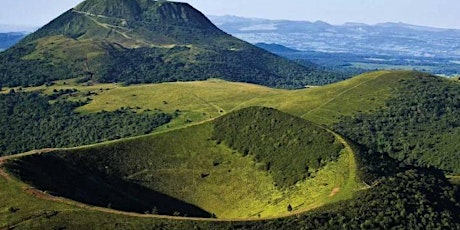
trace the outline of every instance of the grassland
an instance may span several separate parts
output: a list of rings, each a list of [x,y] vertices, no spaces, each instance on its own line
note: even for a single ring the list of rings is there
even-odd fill
[[[105,182],[98,184],[90,183],[75,178],[70,180],[68,176],[62,179],[62,175],[77,175],[92,178],[87,181],[102,180],[98,174],[102,171],[129,181],[136,181],[145,187],[178,199],[204,209],[222,219],[257,219],[284,216],[309,210],[325,204],[348,198],[361,187],[356,178],[356,167],[353,153],[349,146],[343,149],[338,159],[317,171],[313,177],[298,183],[290,189],[281,189],[275,186],[273,177],[266,171],[261,169],[252,156],[245,157],[221,144],[217,144],[210,139],[213,127],[212,123],[208,123],[189,127],[169,132],[76,149],[27,156],[7,164],[9,170],[15,173],[25,181],[31,181],[38,188],[83,202],[104,206],[109,203],[114,207],[123,207],[122,201],[112,200],[104,200],[107,196],[96,199],[98,191],[105,191],[107,186],[113,188],[116,184]],[[156,210],[160,213],[172,215],[174,211],[162,210],[164,208],[152,206],[144,211]],[[131,200],[123,195],[128,192],[127,185],[117,189],[124,200]],[[53,167],[47,164],[57,164],[58,160],[61,167]],[[88,197],[82,197],[77,194],[88,192]],[[337,140],[346,144],[340,137],[336,136]],[[185,211],[177,210],[183,216]],[[143,199],[140,194],[137,199]],[[287,210],[290,205],[293,210]]]
[[[366,112],[375,110],[384,105],[385,100],[391,96],[391,89],[398,84],[399,80],[412,77],[414,73],[401,71],[397,72],[382,71],[366,74],[338,83],[316,88],[311,88],[292,91],[268,88],[250,84],[229,82],[215,79],[198,82],[183,82],[126,86],[115,84],[84,85],[72,80],[58,81],[53,85],[46,87],[24,88],[23,91],[39,91],[50,95],[56,90],[77,88],[78,92],[65,100],[83,100],[90,99],[90,103],[76,110],[82,113],[91,113],[104,110],[111,111],[124,107],[129,107],[142,112],[158,109],[167,112],[180,111],[181,116],[169,124],[164,126],[151,136],[139,137],[148,140],[156,140],[161,148],[180,148],[181,145],[160,146],[166,142],[159,139],[167,137],[191,150],[196,149],[187,153],[178,149],[174,151],[180,154],[171,156],[186,158],[194,157],[192,162],[182,164],[183,170],[178,170],[176,177],[188,178],[188,187],[195,181],[201,181],[194,189],[207,190],[210,195],[206,198],[188,194],[177,184],[171,184],[166,191],[173,191],[183,199],[195,204],[199,203],[201,208],[212,211],[218,218],[233,218],[260,219],[293,214],[306,211],[329,203],[351,198],[355,191],[362,188],[356,177],[357,171],[353,153],[346,144],[348,150],[342,152],[338,161],[330,163],[319,171],[316,177],[298,184],[293,190],[281,191],[273,185],[273,180],[267,172],[259,170],[254,160],[249,157],[242,158],[226,147],[209,141],[206,136],[212,129],[207,122],[227,113],[250,106],[264,106],[276,108],[319,124],[331,125],[342,115],[352,115],[359,111]],[[142,226],[179,226],[185,222],[176,222],[172,225],[165,219],[146,219],[134,217],[113,215],[104,210],[73,203],[44,200],[25,192],[26,185],[14,178],[0,177],[0,198],[3,202],[0,206],[0,226],[7,226],[13,223],[19,223],[19,227],[27,228],[45,223],[53,223],[52,226],[70,226],[65,224],[65,218],[81,218],[81,227],[96,221],[102,224],[97,228],[108,229],[113,228],[117,224],[138,228]],[[221,189],[214,183],[203,183],[201,173],[226,178],[226,194],[220,194]],[[127,178],[148,177],[158,173],[140,170],[124,176]],[[252,180],[258,178],[259,183],[254,183],[243,192],[233,192],[243,182]],[[102,148],[136,140],[135,138],[83,148],[83,149]],[[53,210],[59,212],[54,216],[49,218],[43,210]],[[214,168],[215,160],[227,162]],[[247,193],[248,200],[236,195]],[[213,153],[221,155],[219,159],[211,157]],[[287,205],[293,206],[293,211],[287,212]],[[141,217],[158,217],[153,214]],[[213,176],[209,176],[205,179],[213,180]],[[8,92],[11,88],[7,88],[2,92]],[[345,141],[336,135],[337,140]],[[210,199],[211,195],[219,198]]]
[[[125,86],[118,84],[100,84],[89,86],[76,83],[75,80],[57,81],[55,85],[44,87],[25,88],[22,90],[31,91],[40,90],[47,94],[52,94],[53,90],[70,89],[77,89],[80,93],[67,100],[82,100],[91,99],[90,103],[77,109],[80,113],[89,113],[101,111],[112,111],[124,107],[137,108],[139,112],[147,110],[161,110],[170,113],[181,110],[181,116],[167,126],[160,130],[165,130],[175,127],[181,127],[190,123],[200,122],[214,118],[235,110],[251,106],[262,106],[275,108],[320,124],[330,125],[338,121],[338,117],[352,115],[358,112],[368,112],[376,110],[384,105],[385,100],[391,96],[391,89],[398,85],[399,80],[412,77],[415,73],[407,71],[379,71],[361,75],[348,80],[320,87],[309,88],[298,90],[286,90],[276,89],[245,83],[236,83],[213,79],[207,81],[185,82]],[[11,88],[5,88],[3,92],[8,92]]]
[[[138,106],[147,109],[153,109],[157,108],[167,112],[177,110],[190,112],[203,115],[196,117],[200,120],[218,116],[228,112],[250,106],[261,106],[272,107],[293,114],[320,124],[333,124],[340,115],[351,115],[358,111],[372,111],[384,105],[384,100],[391,96],[390,89],[401,79],[412,76],[412,72],[393,72],[381,71],[366,74],[341,82],[325,86],[292,91],[273,89],[250,84],[226,82],[219,80],[214,80],[201,82],[169,83],[154,85],[147,85],[124,87],[118,87],[94,97],[92,102],[78,110],[82,112],[92,112],[104,110],[110,111],[121,107]]]

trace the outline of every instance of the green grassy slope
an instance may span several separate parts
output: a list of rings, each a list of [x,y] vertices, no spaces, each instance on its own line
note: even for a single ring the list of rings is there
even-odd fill
[[[70,80],[60,81],[48,87],[35,87],[21,89],[25,91],[39,91],[54,98],[62,92],[72,91],[73,93],[60,95],[57,100],[82,101],[90,102],[76,109],[77,112],[89,115],[99,112],[106,111],[114,112],[120,110],[134,111],[140,114],[151,111],[161,112],[178,115],[168,124],[155,130],[159,131],[166,130],[208,120],[236,110],[250,106],[264,106],[276,108],[318,123],[328,125],[338,121],[339,117],[343,115],[350,116],[360,111],[367,112],[375,110],[384,105],[387,98],[391,96],[391,89],[397,87],[400,79],[408,79],[413,77],[414,73],[410,72],[375,72],[366,74],[341,82],[322,87],[290,91],[286,90],[273,89],[255,85],[214,80],[199,82],[190,82],[168,83],[149,85],[137,85],[127,87],[115,84],[104,84],[88,86]],[[9,128],[4,128],[6,137],[15,137]],[[4,88],[3,93],[9,92],[10,88]],[[5,116],[5,123],[9,119]],[[25,149],[31,150],[33,146]],[[17,87],[15,91],[21,91]]]
[[[282,172],[269,173],[252,156],[245,156],[211,140],[214,123],[208,123],[160,134],[77,149],[60,151],[27,156],[8,162],[5,167],[15,175],[41,189],[53,194],[70,198],[85,203],[127,211],[133,211],[143,213],[153,211],[162,214],[209,217],[203,210],[214,214],[219,218],[257,218],[282,216],[290,213],[304,211],[328,203],[348,198],[360,186],[355,177],[356,167],[353,154],[349,147],[342,149],[340,155],[334,148],[328,149],[336,157],[334,162],[328,163],[324,161],[322,167],[314,170],[314,176],[308,177],[305,171],[297,172],[297,184],[290,188],[275,185],[276,176]],[[337,138],[337,142],[343,141],[329,132],[315,127],[303,120],[305,130],[311,129],[319,135],[329,136],[330,140],[319,140],[309,144],[313,146],[327,146]],[[309,149],[292,154],[286,150],[277,152],[280,156],[290,160],[302,159],[308,163],[310,157]],[[274,116],[266,116],[267,121],[273,118],[279,119],[281,123],[288,122],[283,120],[294,118],[281,116],[281,112],[273,111]],[[273,169],[278,169],[280,161],[274,160]],[[179,200],[166,202],[165,195]],[[275,137],[274,141],[285,142],[285,139]],[[263,112],[264,108],[251,108]],[[302,121],[298,119],[296,125],[301,125]],[[194,208],[185,204],[197,205]],[[297,134],[293,134],[291,138],[296,138]],[[292,210],[288,210],[288,206],[292,206]]]
[[[225,82],[221,80],[211,80],[203,82],[171,83],[152,85],[140,85],[125,87],[114,84],[106,84],[87,86],[68,80],[56,82],[55,85],[20,89],[14,88],[19,92],[40,91],[49,96],[50,103],[65,100],[74,102],[85,101],[84,105],[75,110],[83,115],[74,114],[73,117],[94,117],[93,112],[103,112],[95,116],[104,117],[105,111],[109,111],[111,115],[121,111],[131,117],[145,117],[144,113],[166,113],[178,115],[172,122],[157,129],[159,131],[207,120],[238,109],[254,105],[260,105],[277,108],[318,123],[329,124],[337,120],[340,115],[351,115],[358,111],[369,111],[375,109],[384,104],[385,99],[389,96],[389,89],[398,84],[397,79],[410,77],[410,72],[378,72],[363,75],[340,83],[333,84],[319,88],[314,88],[292,91],[273,89],[250,84]],[[50,114],[34,115],[27,110],[31,107],[23,103],[15,104],[10,101],[2,107],[4,127],[1,132],[6,145],[3,150],[8,153],[31,150],[35,148],[75,146],[75,135],[58,135],[51,138],[55,143],[39,143],[34,140],[38,137],[54,136],[51,133],[59,131],[54,129],[48,134],[38,132],[46,132],[44,121],[49,121],[50,127],[74,124],[73,120],[64,120],[60,123],[52,119],[33,120],[38,116],[43,118],[58,111],[54,108],[64,104],[59,103],[54,106],[45,105],[40,111]],[[116,139],[127,135],[122,133],[115,133],[107,128],[107,135],[90,134],[92,140],[86,140],[83,144],[93,143],[106,139]],[[40,133],[34,135],[31,141],[21,134],[21,126],[30,127],[31,133]],[[27,115],[35,122],[26,121],[27,125],[16,122],[10,123],[11,119],[20,119]],[[16,139],[24,140],[21,145],[13,148],[11,139]],[[90,126],[87,121],[87,126],[101,127],[108,124],[95,121]],[[39,105],[44,105],[46,98],[28,97],[40,101]],[[67,108],[66,114],[73,114],[72,110],[78,103]],[[375,99],[366,99],[360,95],[372,94]],[[134,132],[141,135],[152,130],[139,130]],[[124,127],[138,122],[126,122],[119,123]],[[6,114],[11,105],[15,112],[9,115]],[[11,90],[7,88],[1,92],[7,93]],[[79,129],[67,129],[63,131],[70,131]],[[384,83],[386,87],[378,88]],[[360,103],[351,103],[358,100]],[[14,114],[23,114],[18,117]],[[92,133],[87,130],[83,133]],[[3,98],[11,98],[11,95]],[[136,112],[138,116],[131,113]]]
[[[308,210],[336,200],[348,199],[304,213],[279,219],[250,222],[233,221],[229,222],[164,220],[147,216],[120,215],[91,207],[81,207],[73,202],[69,204],[39,199],[24,192],[25,185],[17,180],[0,175],[0,227],[15,225],[19,229],[43,229],[56,228],[79,229],[91,227],[98,229],[129,228],[138,229],[189,229],[193,228],[208,229],[330,229],[338,228],[367,229],[408,228],[414,229],[439,228],[460,229],[459,192],[452,187],[440,171],[433,169],[423,169],[403,166],[400,162],[364,147],[356,156],[358,165],[351,167],[355,162],[354,156],[343,153],[337,162],[330,163],[318,172],[327,172],[326,176],[317,175],[319,181],[306,183],[299,187],[300,195],[290,196],[303,199],[286,200],[271,209],[264,205],[265,213],[261,213],[261,217],[278,216],[281,210],[286,213],[286,207],[289,203],[295,208],[307,199],[309,205],[301,206],[300,210]],[[144,109],[161,107],[165,111],[183,110],[186,115],[175,120],[169,127],[165,126],[157,135],[173,134],[164,130],[176,130],[195,122],[201,122],[216,116],[253,105],[261,105],[273,107],[331,127],[333,123],[339,121],[341,115],[352,116],[359,112],[376,114],[384,108],[389,108],[387,104],[391,96],[396,95],[393,90],[412,79],[416,81],[418,74],[411,72],[378,72],[367,74],[339,83],[323,87],[292,91],[276,90],[253,85],[215,81],[180,83],[173,83],[124,87],[113,84],[94,86],[85,86],[59,82],[55,86],[34,88],[24,90],[42,90],[46,93],[51,93],[55,89],[77,88],[82,92],[99,92],[91,97],[93,102],[78,109],[86,114],[105,109],[112,110],[135,103]],[[347,175],[344,165],[350,165],[349,169],[358,168],[359,179],[364,179],[369,185],[366,189],[355,191],[356,177],[340,177],[336,175]],[[242,213],[246,216],[254,216],[254,210],[260,210],[260,206],[250,204],[246,213],[239,209],[235,209],[237,214],[226,213],[226,216],[236,216]],[[304,188],[323,188],[314,185],[327,183],[320,197]],[[341,185],[338,193],[333,196],[336,186],[330,183],[335,180],[337,185]],[[253,164],[251,168],[256,169],[254,159],[240,158],[249,160]],[[231,156],[239,156],[223,146]],[[455,135],[448,139],[453,144]],[[199,138],[194,132],[190,138]],[[208,127],[208,133],[212,134],[212,127]],[[99,87],[111,89],[100,91]],[[215,164],[209,158],[206,162]],[[456,180],[456,176],[451,176],[451,180]],[[414,91],[415,86],[408,88]],[[439,84],[434,82],[428,86]],[[179,140],[186,142],[184,137]],[[103,148],[99,145],[93,148]],[[193,126],[185,129],[197,128]],[[190,105],[195,103],[201,106]]]
[[[157,108],[167,112],[177,110],[207,114],[200,119],[212,117],[249,106],[261,106],[272,107],[321,124],[330,125],[337,121],[341,115],[352,115],[358,111],[366,112],[373,111],[385,105],[385,100],[391,96],[391,89],[397,86],[401,79],[414,78],[414,72],[382,71],[364,74],[348,80],[321,87],[288,91],[286,90],[272,89],[254,85],[239,83],[233,83],[217,80],[213,80],[201,82],[173,83],[123,87],[117,87],[109,91],[102,92],[96,96],[92,97],[92,102],[78,109],[81,112],[112,111],[122,107],[135,106],[152,109]]]

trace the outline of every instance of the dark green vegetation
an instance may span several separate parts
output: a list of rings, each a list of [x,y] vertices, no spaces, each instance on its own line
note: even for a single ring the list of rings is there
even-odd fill
[[[335,188],[356,185],[338,181],[341,176],[348,180],[348,175],[340,175],[333,166],[328,165],[332,175],[324,176],[318,168],[339,157],[339,153],[344,147],[340,144],[334,144],[336,138],[333,134],[304,120],[273,109],[258,107],[251,107],[230,114],[219,120],[178,130],[88,147],[35,154],[8,161],[5,166],[8,171],[22,180],[47,193],[93,205],[126,211],[195,217],[211,217],[211,213],[220,218],[252,218],[285,214],[293,210],[292,203],[298,211],[306,203],[327,202],[332,199],[321,200],[314,188],[287,188],[296,182],[303,183],[311,172],[317,174],[306,186],[326,187],[313,180],[318,178],[322,182],[326,180]],[[235,146],[243,139],[252,140],[249,156],[245,153],[232,150],[211,139],[212,135],[223,131],[224,135],[219,135],[224,141],[235,140]],[[236,116],[243,122],[235,124],[245,131],[249,128],[246,124],[256,124],[269,127],[252,131],[236,132],[227,126]],[[268,142],[276,143],[275,151],[255,147]],[[305,196],[305,189],[309,190],[309,194],[318,198],[310,201]],[[252,137],[256,135],[265,135],[266,140],[257,140]],[[328,197],[332,188],[328,188],[320,194]],[[349,188],[343,187],[343,193],[349,192]],[[251,121],[255,115],[259,118],[255,121]],[[265,155],[262,151],[273,151]]]
[[[373,161],[371,169],[364,171],[378,177],[369,189],[357,191],[353,199],[325,206],[307,213],[281,219],[250,222],[235,221],[231,222],[207,222],[203,221],[155,219],[132,217],[96,212],[85,213],[80,210],[70,211],[55,211],[51,209],[37,214],[33,221],[16,221],[20,224],[14,225],[20,229],[62,227],[69,229],[78,229],[86,226],[94,226],[96,222],[98,229],[128,228],[143,229],[157,228],[162,229],[189,229],[193,228],[204,229],[456,229],[460,229],[459,203],[454,199],[459,196],[459,191],[452,187],[439,171],[434,170],[401,168],[395,165],[398,161],[382,156],[379,161]],[[393,165],[390,174],[381,175],[379,168],[384,168]],[[367,151],[362,151],[359,155],[364,158],[373,158],[373,153],[369,157]],[[22,210],[17,210],[12,207],[19,215]],[[0,177],[0,184],[4,180]],[[67,221],[76,219],[80,221]],[[30,199],[27,195],[24,199]],[[63,208],[54,207],[58,210]]]
[[[243,43],[235,43],[231,47],[239,47],[228,50],[215,50],[212,52],[201,52],[194,54],[196,51],[194,47],[178,46],[171,48],[142,48],[127,50],[112,49],[110,52],[111,58],[107,63],[106,72],[99,80],[102,82],[124,82],[128,84],[168,82],[180,81],[203,80],[210,78],[219,78],[236,82],[245,82],[280,88],[301,88],[307,85],[321,85],[335,81],[329,77],[327,73],[316,70],[314,66],[304,67],[255,48]],[[195,63],[186,63],[191,59]]]
[[[220,78],[228,80],[254,83],[273,87],[288,88],[301,88],[307,85],[321,85],[336,80],[312,66],[305,67],[267,52],[235,38],[221,31],[202,14],[187,4],[161,1],[129,0],[110,1],[100,0],[87,0],[74,9],[68,11],[0,55],[0,84],[7,86],[38,86],[54,80],[81,77],[86,80],[104,82],[147,83],[200,80],[211,78]]]
[[[347,62],[354,56],[350,55],[343,58],[344,54],[340,53],[324,53],[312,51],[302,51],[289,48],[282,45],[271,43],[256,43],[255,46],[256,46],[270,52],[289,59],[294,61],[308,68],[316,68],[318,72],[329,75],[329,82],[338,82],[352,77],[373,70],[354,67]]]
[[[436,116],[431,111],[438,106],[449,105],[452,111],[438,114],[442,124],[436,119],[429,120],[439,126],[457,123],[454,115],[458,109],[456,93],[459,83],[412,72],[372,73],[326,87],[289,91],[272,92],[268,97],[260,95],[248,104],[261,104],[297,114],[310,119],[321,117],[328,121],[343,120],[336,126],[328,125],[329,128],[336,128],[357,142],[355,154],[359,171],[359,179],[368,184],[367,188],[355,191],[353,198],[324,206],[312,211],[278,219],[249,222],[239,221],[223,222],[145,218],[112,214],[39,199],[24,193],[19,182],[7,180],[0,175],[0,226],[14,226],[19,229],[54,228],[80,229],[89,228],[109,229],[120,228],[145,229],[157,228],[165,229],[373,229],[460,229],[459,203],[460,195],[457,188],[450,184],[441,171],[432,167],[419,167],[420,162],[402,162],[385,146],[366,144],[358,135],[369,136],[368,131],[353,127],[345,129],[344,124],[354,124],[355,119],[333,117],[339,114],[355,114],[355,118],[373,116],[376,122],[384,118],[385,111],[391,111],[392,103],[412,103],[400,109],[404,112],[389,116],[386,125],[413,117],[420,118],[420,126],[423,130],[411,131],[418,134],[412,139],[422,144],[425,136],[418,133],[432,130],[424,118]],[[213,128],[211,123],[202,126],[190,127],[179,132],[162,133],[140,142],[127,144],[128,140],[87,148],[43,154],[43,158],[63,156],[64,166],[78,165],[102,173],[94,175],[116,175],[118,167],[127,173],[115,178],[137,183],[143,183],[144,187],[153,186],[155,181],[178,194],[188,190],[194,197],[205,191],[218,191],[218,200],[211,200],[209,196],[202,197],[203,204],[213,204],[225,211],[233,209],[226,206],[246,197],[253,188],[248,188],[246,180],[228,172],[243,172],[242,168],[235,169],[240,163],[236,159],[248,159],[255,156],[241,157],[242,151],[236,154],[226,146],[225,140],[220,144],[212,140]],[[155,170],[142,171],[151,164],[159,165],[163,162],[184,162],[199,152],[201,157],[192,163],[182,163],[183,170],[173,169],[177,174],[173,179]],[[226,187],[215,190],[210,189],[208,182],[221,176],[239,189],[235,190]],[[138,153],[137,157],[128,157],[124,148],[145,149],[149,154]],[[450,149],[456,141],[454,133],[440,129],[439,133],[452,139],[445,149]],[[155,152],[165,152],[163,160],[148,160]],[[9,163],[13,167],[28,166],[20,159]],[[264,165],[259,160],[257,170],[245,174],[264,172]],[[236,196],[225,204],[221,201],[233,194],[245,194],[240,197]],[[188,188],[195,182],[203,186],[194,190]],[[216,153],[225,154],[227,160],[213,157]],[[391,147],[394,139],[381,139],[387,143]],[[235,207],[246,207],[246,199]],[[443,116],[450,113],[453,120],[446,120]],[[78,173],[78,166],[66,170]],[[160,99],[172,104],[172,100],[165,97]],[[410,130],[417,126],[404,123]],[[213,209],[196,205],[209,212]],[[437,162],[429,157],[430,161],[429,166]],[[411,114],[411,108],[417,111],[417,115]],[[442,154],[442,150],[432,150],[437,154]],[[286,211],[289,206],[285,204],[281,209]],[[358,115],[359,109],[368,113]],[[118,99],[112,95],[108,101]],[[247,188],[246,192],[233,192]],[[227,119],[222,117],[216,124]],[[324,168],[335,163],[330,161]],[[83,152],[99,154],[88,154],[83,156]],[[451,158],[457,154],[451,151]],[[169,167],[162,167],[165,173]],[[128,86],[122,91],[130,91]],[[438,103],[428,103],[433,99]],[[60,175],[50,175],[52,179]],[[219,100],[226,101],[223,95]],[[333,180],[326,180],[322,183],[328,183]],[[432,96],[423,96],[430,92]],[[16,171],[16,175],[20,175],[21,171]],[[457,177],[449,177],[454,181]],[[93,167],[88,166],[93,161]],[[382,108],[376,109],[379,104]]]
[[[0,94],[0,156],[23,152],[35,149],[48,148],[80,146],[105,141],[146,134],[151,132],[157,127],[169,122],[173,116],[164,113],[158,112],[154,114],[145,112],[137,114],[128,109],[113,111],[115,112],[102,112],[91,114],[78,114],[72,110],[85,104],[81,102],[71,102],[58,100],[53,103],[48,102],[51,99],[55,99],[61,95],[76,93],[75,91],[70,90],[65,92],[61,91],[47,97],[37,93],[17,93],[13,91],[7,94]]]
[[[250,107],[221,117],[216,120],[212,138],[219,143],[223,142],[231,148],[241,152],[244,156],[248,155],[253,156],[256,161],[261,164],[263,168],[271,173],[277,186],[284,188],[292,186],[297,182],[303,180],[323,166],[332,161],[337,159],[340,152],[343,148],[342,144],[336,140],[333,134],[326,132],[321,128],[300,118],[272,109],[260,107]]]
[[[393,90],[393,97],[387,101],[385,107],[372,113],[359,113],[352,117],[343,117],[341,122],[335,125],[334,129],[356,142],[365,146],[376,154],[388,153],[392,157],[408,165],[414,165],[426,167],[435,167],[450,173],[460,174],[460,145],[458,141],[460,134],[460,85],[452,81],[419,73],[416,77],[401,81],[398,87]]]

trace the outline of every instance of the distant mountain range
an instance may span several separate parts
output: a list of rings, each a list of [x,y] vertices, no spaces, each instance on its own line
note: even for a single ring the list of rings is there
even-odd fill
[[[7,24],[0,24],[0,33],[20,32],[23,33],[30,33],[38,29],[40,26],[15,25]]]
[[[34,26],[14,25],[0,24],[0,51],[4,50],[12,46],[18,42],[28,34],[36,30],[38,27]]]
[[[460,30],[450,29],[444,29],[412,25],[401,23],[384,23],[373,25],[368,25],[360,23],[347,23],[343,25],[333,25],[320,21],[313,22],[303,21],[275,20],[247,18],[231,16],[211,16],[210,19],[220,28],[229,33],[252,43],[276,43],[301,50],[307,50],[329,52],[353,52],[357,54],[369,54],[369,53],[381,55],[405,54],[409,55],[431,57],[460,57]]]
[[[348,23],[341,25],[333,25],[320,21],[313,22],[303,21],[274,20],[228,16],[211,16],[210,18],[218,27],[234,36],[254,44],[260,43],[281,45],[299,52],[277,52],[278,47],[268,46],[267,50],[292,59],[306,59],[322,65],[331,65],[340,66],[347,65],[365,69],[417,69],[435,74],[454,75],[460,75],[460,30],[436,28],[399,23],[384,23],[373,25],[369,25],[361,23]]]
[[[6,49],[15,44],[20,40],[26,36],[26,33],[24,32],[9,32],[7,33],[0,33],[0,51]]]
[[[378,69],[414,69],[440,75],[453,76],[460,75],[460,30],[437,28],[390,22],[371,25],[360,23],[346,23],[342,25],[333,25],[320,21],[313,22],[303,21],[274,20],[228,16],[210,16],[211,21],[224,31],[236,37],[263,48],[268,51],[300,62],[308,67],[310,72],[317,77],[326,75],[315,69],[311,62],[343,72],[345,70],[345,75],[356,74],[364,71]],[[0,51],[6,49],[16,43],[31,31],[37,30],[33,27],[0,25],[0,32],[26,31],[3,34],[0,34]],[[277,45],[282,46],[291,50],[281,49]],[[334,81],[330,79],[323,82],[329,82]]]

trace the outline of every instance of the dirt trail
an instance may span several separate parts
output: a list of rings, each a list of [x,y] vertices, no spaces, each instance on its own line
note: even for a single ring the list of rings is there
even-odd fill
[[[334,188],[329,196],[329,197],[333,197],[338,193],[339,193],[341,189],[339,188],[341,187],[338,187]]]
[[[3,177],[4,178],[8,181],[12,180],[11,179],[9,175],[4,171],[0,168],[0,177]],[[2,163],[1,161],[0,163],[0,167],[1,167]]]
[[[383,74],[376,77],[362,82],[356,85],[341,92],[337,94],[333,97],[332,98],[307,112],[301,115],[300,117],[304,118],[305,116],[310,114],[315,111],[316,111],[329,104],[338,98],[347,93],[359,87],[364,84],[369,83],[367,82],[373,81],[380,77],[384,75],[385,74]]]
[[[95,15],[90,13],[74,10],[72,11],[79,14],[81,14],[87,17],[91,20],[97,25],[106,29],[112,30],[116,33],[122,36],[127,39],[134,41],[146,46],[150,45],[150,44],[142,40],[137,39],[132,37],[126,33],[130,31],[119,31],[122,30],[127,30],[127,29],[122,27],[105,23],[100,22],[94,18],[100,17],[103,18],[109,18],[109,17],[102,15]],[[123,20],[125,19],[121,19],[119,20]]]
[[[8,181],[12,180],[11,179],[11,178],[2,168],[3,164],[5,164],[7,160],[6,158],[2,157],[0,157],[0,177],[2,177]]]
[[[50,152],[58,149],[50,148],[45,148],[47,149],[36,150],[32,150],[28,152],[23,153],[14,155],[0,157],[0,177],[2,177],[9,181],[11,180],[11,176],[6,172],[2,169],[2,167],[7,161],[11,159],[18,158],[30,155],[39,154]]]

